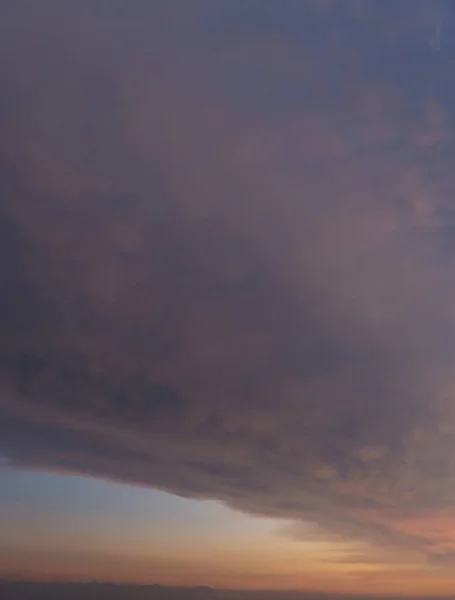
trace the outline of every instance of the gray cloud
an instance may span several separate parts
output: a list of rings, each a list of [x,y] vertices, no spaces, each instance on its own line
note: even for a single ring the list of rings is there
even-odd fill
[[[266,16],[258,20],[253,46],[245,44],[234,19],[226,38],[201,35],[202,50],[185,24],[203,23],[202,11],[172,17],[158,10],[158,25],[171,19],[173,36],[148,40],[139,24],[152,22],[152,14],[114,14],[107,28],[105,4],[82,10],[77,24],[64,13],[38,26],[17,9],[2,17],[3,38],[1,123],[0,286],[1,342],[0,453],[16,465],[82,473],[161,488],[185,496],[217,498],[240,510],[290,519],[315,521],[329,534],[432,555],[452,552],[437,534],[403,522],[410,518],[430,521],[442,511],[448,520],[453,494],[455,417],[451,402],[454,326],[450,204],[453,116],[439,96],[420,88],[421,77],[429,76],[432,57],[423,55],[422,64],[402,55],[383,72],[377,52],[391,18],[387,13],[369,44],[360,33],[353,41],[318,14],[321,38],[306,43],[289,31],[278,44]],[[268,74],[284,95],[262,101],[247,84],[233,84],[237,68],[249,68],[260,82],[261,58],[271,52],[280,62]],[[351,74],[341,83],[332,59],[342,47]],[[226,83],[211,77],[217,65],[227,66]],[[177,55],[178,43],[191,43],[185,60]],[[448,73],[440,66],[434,85],[442,87]],[[386,58],[402,46],[391,35]],[[253,96],[259,117],[253,118],[247,95]],[[322,95],[329,82],[334,88],[333,98]],[[309,88],[320,101],[311,102],[304,95]],[[362,61],[355,56],[362,43],[366,47]],[[323,52],[308,59],[307,48]],[[417,45],[414,28],[406,38]]]

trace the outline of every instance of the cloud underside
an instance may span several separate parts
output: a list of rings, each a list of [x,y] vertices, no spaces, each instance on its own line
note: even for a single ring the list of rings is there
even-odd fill
[[[428,557],[432,565],[450,561],[455,549],[454,481],[455,417],[452,399],[455,320],[452,216],[451,113],[438,94],[450,72],[419,44],[416,32],[395,14],[398,36],[386,16],[371,22],[361,9],[348,14],[371,35],[357,38],[333,28],[330,12],[311,12],[320,27],[320,38],[306,41],[267,30],[267,20],[248,37],[233,19],[225,36],[191,38],[184,24],[202,21],[197,14],[178,13],[168,41],[157,32],[171,18],[163,7],[154,25],[150,14],[113,19],[109,27],[96,27],[101,14],[84,7],[77,22],[58,14],[53,24],[32,22],[18,9],[2,16],[0,197],[0,453],[15,465],[79,473],[155,487],[188,497],[216,498],[242,511],[316,523],[328,535]],[[405,35],[422,53],[419,68],[401,48]],[[191,50],[176,58],[179,40]],[[238,81],[241,70],[251,73],[250,82]],[[157,37],[144,35],[143,18]],[[340,60],[349,72],[339,78]],[[289,535],[302,536],[297,524]],[[379,43],[384,54],[378,63]]]

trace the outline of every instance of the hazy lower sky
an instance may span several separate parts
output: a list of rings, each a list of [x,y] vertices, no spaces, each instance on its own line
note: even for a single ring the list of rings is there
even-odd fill
[[[321,586],[323,581],[335,590],[339,585],[337,578],[326,578],[324,561],[331,557],[344,556],[344,544],[337,548],[331,543],[316,541],[308,542],[291,540],[286,534],[282,520],[241,515],[211,500],[187,500],[159,491],[70,476],[5,470],[1,475],[0,503],[2,507],[0,553],[3,573],[14,578],[73,580],[95,579],[120,582],[195,585],[203,584],[239,588],[306,588],[308,584]]]
[[[0,576],[30,579],[120,581],[241,588],[308,589],[369,593],[455,594],[455,8],[450,0],[21,0],[0,6]]]

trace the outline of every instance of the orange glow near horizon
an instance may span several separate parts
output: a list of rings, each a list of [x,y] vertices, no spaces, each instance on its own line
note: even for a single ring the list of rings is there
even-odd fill
[[[33,474],[44,485],[73,486],[74,491],[83,486],[98,498],[115,499],[119,507],[128,505],[128,513],[122,518],[107,514],[78,516],[74,514],[53,515],[51,530],[45,511],[40,517],[28,515],[21,504],[12,505],[6,516],[0,548],[0,577],[40,581],[89,581],[186,586],[208,585],[215,588],[232,589],[318,590],[351,594],[447,594],[455,590],[455,577],[429,569],[418,556],[396,553],[393,557],[362,544],[315,537],[313,525],[308,525],[308,531],[313,533],[306,541],[303,534],[297,539],[288,534],[281,520],[249,517],[212,502],[180,499],[162,493],[71,477]],[[165,521],[154,521],[155,507],[172,509]],[[406,524],[410,531],[418,531],[427,525],[420,520],[414,529],[411,523]],[[150,515],[145,521],[138,514],[143,510],[150,510]],[[428,519],[428,528],[443,524]],[[184,520],[175,522],[175,511],[179,512]],[[19,477],[26,480],[29,475],[23,472]],[[201,516],[208,522],[209,528],[200,520]]]

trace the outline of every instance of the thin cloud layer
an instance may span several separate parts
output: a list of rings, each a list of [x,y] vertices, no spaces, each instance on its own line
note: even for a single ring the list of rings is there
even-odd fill
[[[428,8],[412,3],[334,3],[321,12],[322,3],[241,2],[183,3],[126,7],[119,3],[81,4],[77,16],[46,2],[47,17],[37,22],[19,5],[2,13],[1,105],[0,306],[1,345],[0,454],[17,466],[74,472],[152,486],[185,496],[215,498],[241,510],[298,522],[289,534],[298,538],[302,520],[318,523],[319,535],[356,541],[426,562],[433,569],[452,563],[455,550],[453,365],[455,356],[455,290],[452,211],[453,95],[450,45],[435,55],[425,38]]]

